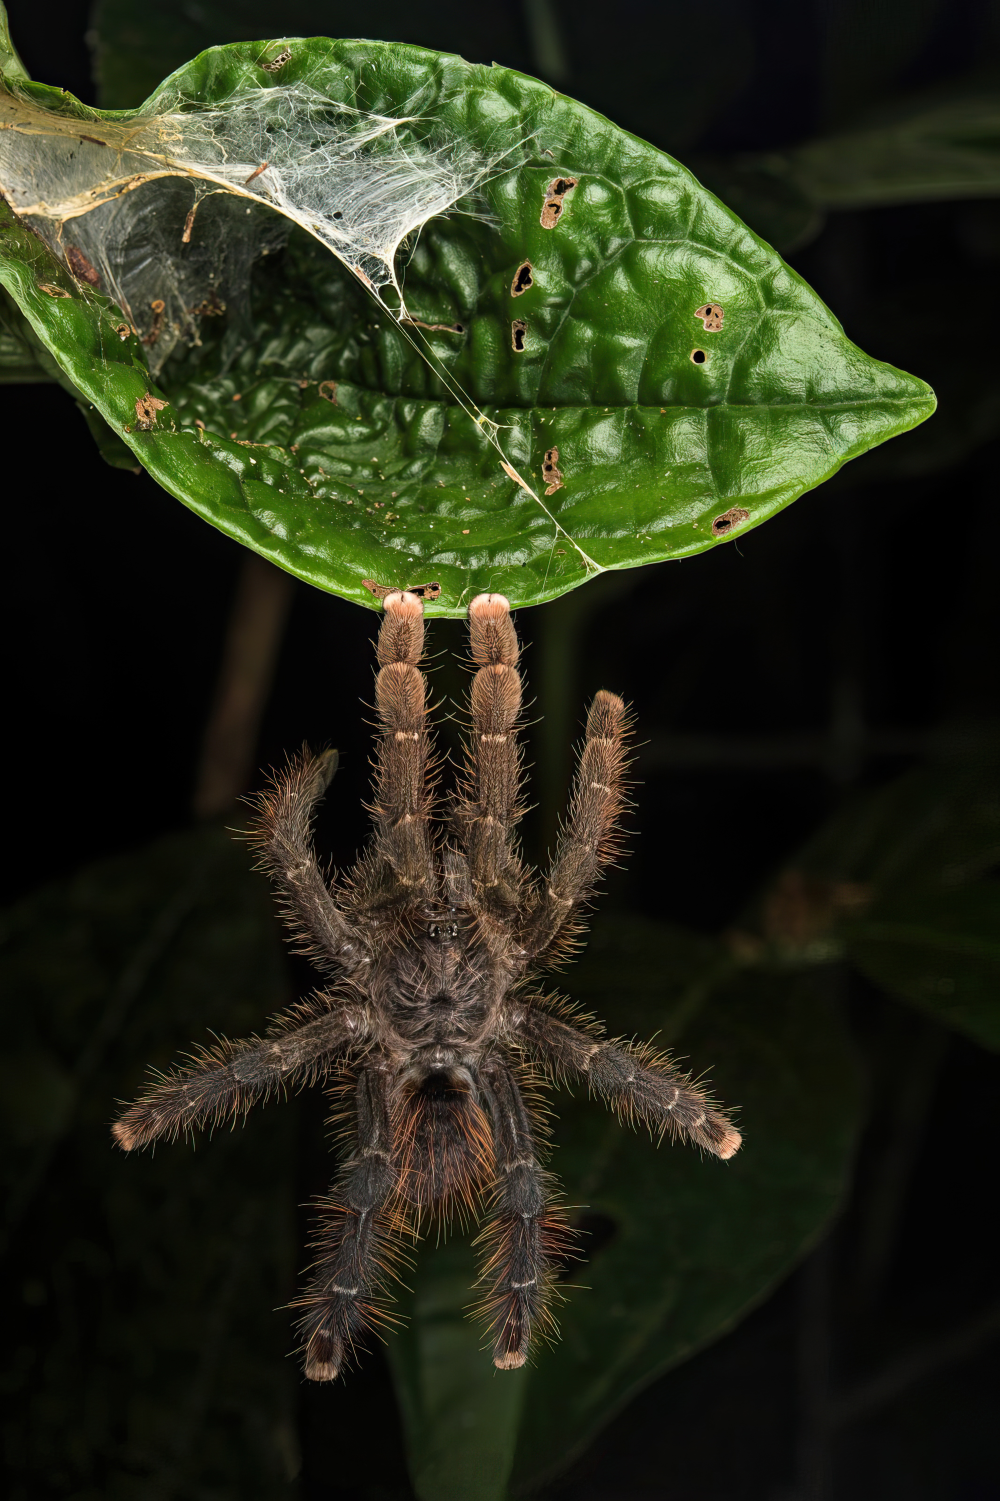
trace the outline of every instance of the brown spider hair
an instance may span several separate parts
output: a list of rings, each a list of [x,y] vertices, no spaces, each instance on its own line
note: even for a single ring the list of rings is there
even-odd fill
[[[316,1082],[352,1089],[350,1147],[330,1200],[322,1204],[312,1277],[299,1301],[307,1377],[322,1381],[337,1377],[362,1331],[384,1314],[385,1282],[404,1229],[417,1229],[422,1213],[488,1206],[482,1305],[497,1368],[523,1365],[534,1333],[555,1330],[551,1312],[556,1272],[571,1235],[539,1157],[540,1119],[527,1103],[539,1078],[583,1080],[627,1121],[689,1141],[723,1159],[739,1149],[741,1135],[698,1085],[646,1046],[605,1039],[599,1026],[533,989],[533,976],[565,959],[582,930],[582,913],[613,854],[626,795],[628,713],[621,698],[602,690],[590,707],[568,814],[550,868],[541,880],[522,863],[514,831],[521,814],[519,645],[506,598],[480,594],[469,606],[473,675],[466,762],[457,793],[437,812],[423,672],[424,607],[415,592],[388,593],[377,648],[376,705],[379,719],[370,846],[347,878],[331,883],[318,865],[310,829],[314,812],[337,767],[336,751],[298,756],[259,797],[250,836],[299,948],[330,976],[326,988],[278,1018],[264,1039],[220,1043],[151,1086],[114,1125],[115,1139],[127,1150],[234,1117],[271,1093]]]

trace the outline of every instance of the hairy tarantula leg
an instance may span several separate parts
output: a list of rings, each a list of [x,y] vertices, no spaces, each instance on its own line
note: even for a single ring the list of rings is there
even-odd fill
[[[603,689],[596,695],[588,714],[585,737],[572,790],[568,820],[561,832],[544,891],[522,927],[520,938],[529,958],[558,957],[561,947],[570,944],[578,931],[575,914],[592,894],[596,881],[616,854],[618,821],[626,805],[625,777],[629,764],[626,747],[629,718],[623,699]]]
[[[467,853],[474,893],[487,904],[508,907],[517,901],[521,873],[520,862],[512,840],[511,827],[519,821],[520,766],[521,755],[516,736],[522,701],[522,684],[518,670],[519,646],[507,598],[498,594],[480,594],[469,604],[470,652],[477,669],[470,692],[471,727],[464,795],[455,808],[455,820]]]
[[[248,833],[248,842],[259,854],[259,863],[278,887],[282,916],[299,941],[297,948],[323,966],[354,967],[365,957],[356,937],[333,898],[317,862],[310,831],[315,808],[336,772],[339,754],[333,749],[314,757],[307,749],[291,761],[285,771],[273,775],[270,787],[250,801],[257,811]]]
[[[174,1139],[181,1133],[247,1113],[253,1104],[290,1083],[305,1084],[326,1073],[333,1061],[350,1047],[366,1039],[368,1029],[365,1011],[360,1006],[345,1006],[295,1029],[257,1042],[220,1042],[214,1049],[204,1050],[194,1064],[173,1072],[147,1089],[111,1128],[117,1143],[126,1150],[142,1147],[164,1136]]]
[[[537,1007],[526,1007],[515,1019],[518,1038],[558,1076],[587,1081],[592,1091],[598,1093],[630,1124],[640,1121],[661,1135],[682,1136],[724,1160],[738,1152],[743,1138],[724,1112],[714,1107],[705,1092],[662,1056],[645,1046],[607,1041],[592,1037]]]
[[[391,1076],[387,1064],[363,1068],[356,1090],[357,1132],[355,1148],[336,1185],[337,1198],[325,1205],[314,1247],[320,1252],[308,1287],[294,1305],[304,1310],[300,1325],[305,1353],[305,1376],[312,1381],[335,1380],[352,1352],[357,1338],[384,1316],[379,1305],[390,1255],[384,1207],[397,1188],[399,1173],[392,1134],[390,1108]]]
[[[426,680],[418,665],[424,645],[423,603],[416,594],[396,590],[385,597],[377,650],[376,704],[381,726],[376,756],[373,816],[376,828],[374,857],[363,861],[355,878],[362,904],[376,904],[403,893],[417,897],[433,878],[432,846],[428,824],[433,802],[427,783],[427,766],[431,745],[426,716]]]
[[[492,1251],[479,1281],[489,1287],[481,1309],[487,1320],[495,1367],[504,1370],[524,1365],[536,1325],[551,1335],[557,1330],[551,1308],[555,1280],[552,1258],[569,1245],[570,1229],[551,1207],[550,1179],[538,1162],[530,1122],[519,1088],[508,1066],[495,1059],[481,1071],[480,1082],[491,1109],[497,1177],[494,1188],[491,1221],[480,1238]]]

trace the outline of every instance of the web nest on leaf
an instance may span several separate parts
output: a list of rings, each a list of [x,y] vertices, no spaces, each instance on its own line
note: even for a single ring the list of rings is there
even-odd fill
[[[244,87],[212,108],[195,105],[179,95],[125,122],[59,114],[43,107],[25,92],[0,85],[0,192],[80,280],[104,291],[117,302],[145,343],[154,376],[179,342],[198,343],[201,319],[225,312],[238,320],[248,312],[251,268],[259,258],[280,248],[295,224],[320,241],[382,302],[388,288],[398,295],[397,317],[405,311],[395,265],[400,247],[429,221],[468,199],[495,170],[500,157],[483,157],[463,143],[431,134],[418,116],[396,118],[365,112],[330,98],[306,83]]]

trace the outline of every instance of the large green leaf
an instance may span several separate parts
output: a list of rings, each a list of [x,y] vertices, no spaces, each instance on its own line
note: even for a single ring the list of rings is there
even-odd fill
[[[595,1101],[561,1092],[555,1099],[554,1162],[571,1205],[586,1207],[586,1224],[601,1235],[587,1265],[569,1272],[560,1343],[540,1353],[535,1367],[498,1378],[462,1310],[475,1269],[467,1241],[420,1246],[406,1310],[417,1317],[389,1346],[407,1428],[415,1487],[424,1501],[497,1501],[567,1463],[640,1388],[729,1328],[761,1298],[819,1235],[845,1191],[861,1111],[856,1066],[827,973],[741,973],[717,946],[647,922],[621,919],[600,923],[585,956],[568,977],[574,994],[607,1017],[611,1026],[678,1046],[698,1070],[709,1066],[719,1095],[740,1108],[746,1144],[736,1158],[723,1166],[681,1147],[656,1148],[647,1137],[626,1131]]]
[[[162,841],[142,852],[95,866],[30,898],[1,917],[0,980],[7,1005],[0,1097],[6,1286],[22,1298],[7,1314],[4,1430],[12,1495],[55,1496],[273,1498],[286,1495],[296,1466],[295,1369],[287,1359],[289,1321],[271,1311],[291,1294],[297,1261],[293,1121],[289,1110],[263,1111],[250,1132],[219,1132],[213,1141],[127,1157],[113,1147],[109,1127],[117,1099],[133,1095],[151,1064],[165,1068],[192,1039],[207,1040],[208,1029],[241,1036],[287,999],[281,948],[265,883],[249,872],[245,848],[214,828]]]
[[[0,183],[22,172],[26,153],[54,150],[75,189],[88,185],[67,157],[94,157],[95,138],[124,150],[128,124],[169,109],[189,116],[203,105],[269,108],[305,84],[333,101],[403,120],[396,135],[417,158],[429,140],[451,143],[455,162],[479,152],[497,164],[480,191],[478,217],[453,213],[425,226],[405,268],[405,297],[412,318],[463,330],[420,334],[446,374],[498,428],[504,452],[535,494],[508,476],[476,417],[459,405],[392,318],[317,240],[299,230],[256,278],[252,321],[237,356],[214,319],[202,323],[202,346],[169,359],[153,384],[139,339],[119,336],[120,314],[69,273],[7,208],[0,218],[0,278],[69,376],[163,486],[221,529],[318,586],[370,603],[362,583],[441,582],[440,612],[459,615],[470,591],[498,587],[522,605],[554,597],[600,571],[699,552],[766,519],[856,455],[929,416],[934,396],[922,382],[864,356],[804,283],[677,163],[573,101],[512,71],[394,44],[285,39],[211,49],[171,77],[137,115],[94,112],[56,91],[24,84],[0,97],[10,130],[0,131]],[[174,177],[148,182],[121,201],[157,222],[162,243],[179,247],[191,193]],[[547,189],[558,177],[577,179],[555,229],[539,223]],[[555,447],[564,483],[550,495],[542,460]],[[695,313],[710,302],[725,308],[723,327],[709,332]],[[259,183],[238,188],[259,217],[268,198]],[[527,260],[532,264],[532,287],[513,299],[514,273]],[[168,404],[138,426],[137,409],[149,393]],[[243,232],[232,215],[217,236],[231,248]],[[513,319],[526,322],[523,352],[513,349]],[[288,46],[292,57],[275,73],[262,69]]]
[[[995,89],[985,90],[973,83],[963,83],[950,98],[904,100],[876,120],[857,128],[818,138],[784,154],[790,174],[817,204],[834,210],[899,203],[997,196],[1000,192],[1000,102]]]

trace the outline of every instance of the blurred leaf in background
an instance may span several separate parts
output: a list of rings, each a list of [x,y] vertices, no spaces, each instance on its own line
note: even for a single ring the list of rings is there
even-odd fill
[[[283,961],[265,883],[249,873],[246,851],[220,830],[167,838],[138,853],[83,870],[70,881],[43,890],[3,916],[0,967],[8,1017],[0,1096],[5,1184],[4,1277],[25,1305],[20,1337],[8,1348],[3,1390],[9,1496],[151,1498],[272,1497],[287,1494],[298,1465],[289,1316],[271,1311],[291,1295],[297,1259],[292,1122],[288,1111],[263,1111],[252,1136],[221,1131],[215,1139],[128,1158],[112,1148],[109,1126],[116,1098],[132,1097],[149,1063],[164,1069],[192,1039],[251,1031],[287,1000]]]
[[[996,755],[985,749],[948,761],[935,761],[848,803],[799,856],[765,901],[765,930],[787,957],[820,955],[830,939],[875,984],[989,1048],[1000,1049],[1000,769]]]

